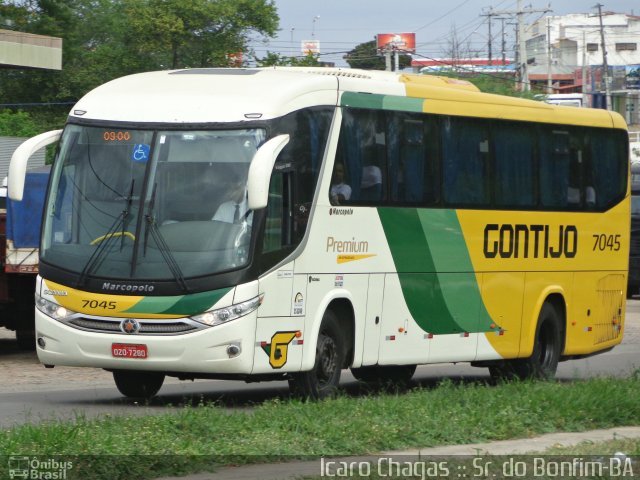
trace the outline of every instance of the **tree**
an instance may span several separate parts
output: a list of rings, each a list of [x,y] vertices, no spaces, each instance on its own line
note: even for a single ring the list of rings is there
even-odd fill
[[[274,36],[279,22],[274,0],[142,0],[30,0],[21,2],[3,3],[0,7],[0,17],[14,19],[16,29],[26,32],[63,37],[63,71],[7,70],[0,71],[0,96],[5,102],[20,103],[74,102],[91,89],[113,78],[141,71],[174,68],[228,66],[234,62],[229,56],[242,52],[247,54],[249,41],[255,35]]]
[[[225,66],[229,64],[228,55],[246,50],[250,35],[254,33],[273,37],[278,27],[278,19],[275,4],[270,0],[192,0],[188,2],[181,0],[121,0],[124,4],[123,12],[129,27],[127,32],[130,44],[134,38],[138,54],[151,57],[158,68],[171,68]]]
[[[0,136],[29,137],[40,133],[33,119],[26,113],[22,111],[13,112],[8,110],[2,110],[0,113]]]
[[[267,57],[261,58],[253,57],[259,67],[274,66],[321,66],[317,55],[310,53],[303,57],[291,57],[283,56],[273,52],[267,52]]]
[[[351,68],[356,68],[368,70],[385,70],[386,66],[384,57],[378,53],[376,41],[372,40],[358,45],[344,56],[344,58]],[[401,69],[411,65],[411,55],[401,54],[399,60],[399,65]]]

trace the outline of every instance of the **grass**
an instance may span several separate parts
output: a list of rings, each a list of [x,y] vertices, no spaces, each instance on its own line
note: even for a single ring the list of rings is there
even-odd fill
[[[520,438],[558,431],[576,431],[638,424],[640,417],[640,380],[635,376],[628,379],[596,379],[567,383],[517,382],[498,385],[441,383],[435,388],[353,397],[344,396],[316,403],[277,399],[267,401],[248,411],[230,411],[214,404],[186,407],[175,413],[145,417],[113,417],[89,420],[81,417],[72,422],[50,422],[38,425],[24,425],[0,432],[0,451],[7,455],[70,456],[81,460],[66,478],[117,479],[143,479],[212,469],[221,464],[241,464],[326,456],[359,455],[387,450]],[[0,461],[0,475],[6,463]]]

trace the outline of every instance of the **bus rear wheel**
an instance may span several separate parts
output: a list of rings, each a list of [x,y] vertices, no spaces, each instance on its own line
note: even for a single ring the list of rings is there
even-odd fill
[[[327,310],[324,315],[318,337],[314,366],[310,371],[293,374],[289,381],[290,390],[293,395],[314,400],[330,397],[336,395],[345,358],[345,352],[344,335],[341,330],[339,322],[334,312]]]
[[[357,368],[352,368],[351,372],[356,379],[363,382],[371,384],[389,384],[402,385],[409,382],[413,376],[417,367],[416,365],[403,365],[383,366],[378,365],[374,366],[368,366]]]
[[[555,376],[562,349],[562,333],[561,318],[553,304],[547,302],[542,307],[539,317],[532,355],[525,359],[507,360],[500,364],[489,368],[491,377],[495,379],[527,379],[552,380]]]
[[[123,370],[114,370],[113,376],[116,386],[120,393],[127,397],[135,399],[141,399],[148,400],[155,396],[163,384],[165,378],[165,374],[154,372],[133,371]]]

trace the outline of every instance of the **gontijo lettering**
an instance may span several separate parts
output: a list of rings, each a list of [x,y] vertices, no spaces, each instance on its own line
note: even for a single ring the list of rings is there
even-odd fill
[[[530,254],[534,258],[558,258],[562,257],[569,258],[574,258],[578,248],[578,231],[576,225],[564,225],[554,226],[538,224],[531,225],[521,224],[501,224],[486,224],[484,231],[484,238],[483,251],[486,258],[529,258]]]

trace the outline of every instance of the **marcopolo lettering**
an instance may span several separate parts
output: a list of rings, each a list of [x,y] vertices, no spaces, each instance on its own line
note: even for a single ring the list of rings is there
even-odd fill
[[[135,293],[153,292],[155,288],[153,285],[144,284],[144,285],[118,284],[108,282],[104,282],[102,288],[104,290],[109,291],[130,292]]]
[[[578,248],[578,231],[576,225],[564,225],[554,226],[539,224],[530,225],[522,224],[486,224],[484,231],[484,239],[483,250],[486,258],[562,258],[574,258]]]

